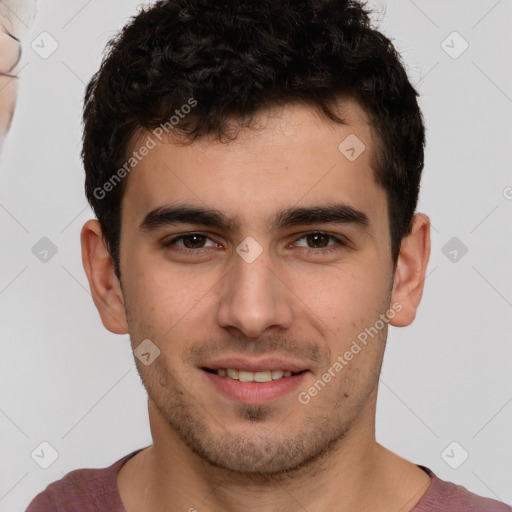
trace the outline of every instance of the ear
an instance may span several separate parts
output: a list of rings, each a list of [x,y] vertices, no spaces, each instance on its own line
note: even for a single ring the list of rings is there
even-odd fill
[[[97,308],[104,326],[110,331],[116,334],[128,334],[128,329],[125,312],[123,296],[119,281],[114,271],[114,263],[103,241],[101,228],[99,222],[94,219],[86,222],[81,232],[82,261],[88,280],[93,300]]]
[[[410,234],[402,240],[395,273],[391,298],[391,304],[398,303],[403,307],[397,313],[394,318],[390,320],[390,324],[399,327],[407,326],[413,322],[422,296],[427,266],[430,254],[430,218],[424,214],[414,214]]]

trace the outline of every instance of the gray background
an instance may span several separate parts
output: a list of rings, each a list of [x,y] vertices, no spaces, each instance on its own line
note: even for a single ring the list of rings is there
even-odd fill
[[[377,416],[377,440],[414,463],[427,465],[442,478],[464,485],[474,492],[512,503],[512,397],[510,323],[512,316],[512,192],[511,153],[512,133],[511,0],[457,1],[397,0],[371,3],[381,9],[381,29],[394,39],[407,64],[412,82],[418,86],[427,127],[428,147],[419,210],[428,214],[432,222],[432,252],[424,296],[414,325],[403,329],[391,328],[380,388]],[[75,468],[108,466],[127,453],[151,443],[144,389],[137,374],[127,336],[116,336],[104,330],[92,301],[80,260],[79,232],[83,222],[92,216],[83,193],[83,173],[79,158],[81,132],[80,117],[84,86],[98,66],[104,45],[136,10],[135,0],[75,0],[63,2],[47,0],[40,5],[38,17],[25,38],[18,107],[2,158],[0,176],[0,462],[0,511],[22,511],[39,491]],[[31,250],[45,236],[58,250],[43,263]],[[49,58],[42,58],[31,46],[47,51],[52,46],[44,31],[57,41],[59,47]],[[51,450],[41,442],[48,442],[58,453],[58,459],[46,470],[39,465],[51,462]],[[459,57],[465,41],[470,45]],[[464,449],[470,456],[462,464]],[[461,243],[469,250],[464,256]]]

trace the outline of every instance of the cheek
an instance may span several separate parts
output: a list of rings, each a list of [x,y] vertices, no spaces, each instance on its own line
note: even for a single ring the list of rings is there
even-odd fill
[[[307,304],[315,304],[307,314],[312,319],[311,311],[318,314],[323,321],[320,326],[322,336],[325,340],[325,345],[331,365],[341,356],[343,368],[341,382],[345,379],[371,378],[367,370],[376,367],[381,357],[386,337],[387,325],[382,323],[379,316],[389,310],[388,283],[382,272],[370,266],[354,264],[351,268],[338,269],[322,282],[322,293],[311,294],[303,301]],[[362,375],[358,375],[358,369],[365,369]],[[308,288],[304,287],[302,293],[307,293]]]
[[[125,280],[125,289],[126,301],[133,330],[142,334],[165,339],[186,326],[197,329],[197,323],[193,321],[201,311],[201,305],[207,302],[208,293],[213,291],[215,280],[203,273],[184,272],[177,267],[173,268],[168,264],[148,263],[151,258],[142,256],[127,259],[125,268],[130,270]]]
[[[357,327],[379,315],[383,310],[387,309],[391,276],[387,275],[372,259],[362,254],[360,258],[354,258],[351,262],[347,262],[336,267],[324,268],[315,273],[310,272],[302,274],[308,278],[302,277],[295,285],[296,293],[311,310],[322,318],[335,332],[348,327]]]

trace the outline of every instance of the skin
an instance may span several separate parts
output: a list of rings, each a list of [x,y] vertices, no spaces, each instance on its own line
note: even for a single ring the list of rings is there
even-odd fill
[[[17,94],[17,79],[0,73],[0,145],[2,144],[12,123]],[[15,40],[13,35],[9,35],[5,30],[0,30],[0,68],[3,73],[11,73],[18,59],[20,48],[19,43]]]
[[[36,5],[36,0],[19,0],[15,2],[11,1],[0,1],[0,148],[3,143],[12,123],[17,97],[17,82],[16,69],[21,53],[20,39],[27,29],[35,13]]]
[[[310,512],[365,510],[404,512],[413,508],[430,485],[428,474],[375,442],[375,416],[378,381],[387,335],[386,325],[309,404],[299,403],[296,392],[307,390],[349,349],[351,342],[397,302],[402,308],[389,323],[404,327],[413,321],[421,298],[430,249],[429,218],[421,213],[414,216],[410,235],[403,240],[395,274],[392,263],[386,193],[374,180],[371,164],[377,142],[360,107],[349,99],[340,104],[347,125],[334,124],[308,106],[296,104],[261,113],[252,128],[244,128],[232,143],[204,139],[182,146],[176,140],[158,144],[130,174],[122,203],[121,254],[121,285],[114,273],[113,263],[102,241],[100,226],[96,220],[87,221],[81,233],[83,261],[94,300],[106,328],[117,334],[129,333],[133,349],[148,337],[162,352],[149,367],[135,361],[148,394],[148,405],[153,444],[125,463],[118,476],[119,491],[127,512],[168,510],[290,512],[302,507]],[[308,369],[299,388],[266,404],[244,405],[219,393],[200,368],[211,355],[278,356],[302,362]],[[139,229],[144,218],[153,209],[177,203],[218,209],[239,224],[223,231],[196,224],[164,225],[149,231]],[[367,229],[352,223],[314,223],[269,230],[271,220],[277,211],[342,202],[366,214],[368,221]],[[337,148],[349,134],[354,134],[366,144],[366,150],[352,163]],[[247,264],[235,250],[250,235],[264,250],[253,263]],[[186,247],[182,241],[164,248],[161,243],[182,234],[198,231],[207,234]],[[345,246],[328,237],[318,239],[305,236],[313,230],[346,240]]]

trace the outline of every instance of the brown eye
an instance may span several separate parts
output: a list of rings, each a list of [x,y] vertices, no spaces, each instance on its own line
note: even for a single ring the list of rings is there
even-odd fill
[[[322,233],[315,233],[311,234],[307,234],[306,239],[310,245],[310,246],[314,246],[316,248],[322,248],[326,247],[329,243],[330,236],[326,234]]]
[[[202,248],[206,250],[212,247],[216,247],[218,245],[211,240],[207,234],[199,233],[189,233],[177,236],[169,240],[165,240],[161,243],[163,247],[179,251],[199,252]]]
[[[189,249],[193,249],[202,248],[204,245],[206,238],[204,235],[194,234],[192,235],[185,236],[180,239],[183,241],[184,246]]]
[[[305,251],[313,255],[326,255],[349,247],[349,242],[342,235],[336,236],[322,232],[308,232],[294,242],[295,246],[300,248],[300,250]]]

